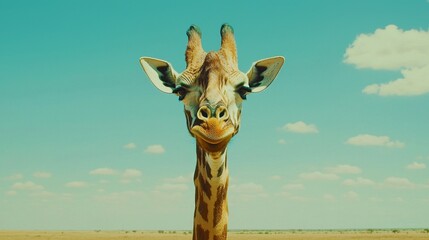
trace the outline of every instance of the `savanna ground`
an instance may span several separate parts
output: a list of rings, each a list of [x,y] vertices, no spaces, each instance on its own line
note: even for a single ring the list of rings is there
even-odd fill
[[[228,233],[228,240],[281,240],[285,239],[290,240],[337,240],[351,239],[355,240],[359,239],[372,240],[370,239],[383,240],[397,239],[406,240],[422,239],[429,240],[429,229],[409,229],[399,230],[395,229],[377,230],[370,229],[368,230],[288,230],[286,231],[274,230],[232,231]],[[190,240],[193,234],[189,231],[139,231],[135,230],[129,231],[38,231],[10,231],[0,230],[0,240],[37,240],[41,239],[54,240],[97,240],[124,239],[131,240],[135,239],[144,240]]]

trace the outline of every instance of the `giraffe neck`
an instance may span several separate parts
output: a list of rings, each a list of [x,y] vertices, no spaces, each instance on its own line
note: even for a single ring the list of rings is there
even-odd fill
[[[227,194],[229,175],[227,165],[227,158],[226,149],[222,152],[207,152],[197,144],[197,163],[194,176],[195,192],[195,203],[193,236],[193,240],[225,240],[227,236],[228,209],[227,202]]]

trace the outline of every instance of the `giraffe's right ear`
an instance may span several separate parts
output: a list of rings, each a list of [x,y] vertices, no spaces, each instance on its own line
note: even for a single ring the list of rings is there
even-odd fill
[[[255,92],[259,92],[267,88],[273,81],[276,77],[280,70],[285,60],[283,56],[273,57],[264,59],[254,62],[247,74],[249,81],[249,85],[253,93]]]
[[[151,81],[157,88],[163,92],[168,93],[173,93],[173,89],[175,89],[176,85],[176,80],[178,73],[173,69],[172,65],[168,62],[163,60],[147,57],[141,57],[140,62],[144,70]]]

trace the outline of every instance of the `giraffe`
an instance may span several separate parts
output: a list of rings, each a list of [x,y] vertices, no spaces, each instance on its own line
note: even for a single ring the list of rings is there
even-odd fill
[[[221,35],[221,48],[217,51],[205,52],[202,46],[201,38],[202,34],[197,26],[191,25],[187,31],[188,41],[185,54],[186,68],[181,74],[177,73],[169,62],[155,58],[145,57],[140,58],[140,62],[149,79],[162,92],[178,95],[179,101],[183,101],[187,127],[191,136],[196,139],[196,145],[197,161],[194,175],[195,195],[194,223],[193,228],[193,240],[220,240],[227,239],[228,208],[227,201],[227,194],[229,178],[229,170],[227,164],[227,146],[232,137],[238,133],[240,125],[242,105],[248,94],[259,92],[267,88],[276,77],[284,62],[284,57],[278,56],[255,61],[246,74],[238,69],[237,51],[233,28],[227,24],[223,24],[220,31]]]

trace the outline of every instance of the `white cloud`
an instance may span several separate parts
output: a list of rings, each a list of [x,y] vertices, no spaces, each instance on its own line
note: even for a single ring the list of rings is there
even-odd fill
[[[427,166],[423,163],[414,162],[412,163],[408,165],[407,164],[407,169],[416,170],[421,169],[425,169],[426,167]]]
[[[268,195],[265,191],[263,186],[262,185],[251,182],[247,183],[239,184],[235,185],[231,185],[229,188],[230,195],[229,195],[231,200],[240,202],[243,201],[249,201],[258,198],[263,198],[268,196]]]
[[[287,144],[286,140],[282,139],[279,139],[278,142],[278,144],[285,145],[283,144]]]
[[[417,156],[416,159],[419,160],[429,160],[429,156],[425,157],[426,156]]]
[[[142,176],[142,172],[140,170],[134,169],[127,169],[123,172],[122,176],[122,180],[121,178],[120,182],[126,184],[133,182],[141,182],[141,181],[140,177]]]
[[[71,181],[73,182],[69,182],[65,184],[66,187],[73,188],[83,188],[87,186],[87,183],[82,181]]]
[[[316,172],[304,173],[300,174],[299,177],[306,180],[338,180],[339,178],[336,174],[330,173],[324,173],[317,171]]]
[[[348,144],[358,146],[378,146],[396,148],[401,148],[405,146],[405,144],[399,141],[395,141],[391,140],[388,136],[377,136],[366,134],[361,134],[354,137],[349,138],[346,142]]]
[[[13,196],[17,195],[17,192],[12,190],[5,192],[5,195],[9,196]]]
[[[375,182],[370,179],[368,179],[359,177],[355,179],[347,179],[343,181],[343,185],[350,186],[370,186],[375,185]]]
[[[174,178],[168,178],[164,180],[165,182],[169,183],[180,184],[184,184],[191,183],[193,179],[192,175],[188,175],[190,176],[181,176]]]
[[[386,70],[393,70],[405,67],[413,67],[424,66],[428,64],[429,60],[427,57],[429,54],[429,32],[425,31],[411,30],[405,31],[394,25],[389,25],[382,29],[378,29],[372,34],[360,34],[355,40],[346,50],[344,61],[349,64],[352,64],[359,68],[366,68]]]
[[[183,192],[188,191],[190,187],[190,184],[193,180],[193,174],[190,174],[186,176],[180,176],[172,178],[165,178],[163,183],[155,187],[153,192],[155,196],[168,199],[168,198],[172,198],[182,196]]]
[[[23,175],[21,174],[16,174],[6,177],[7,180],[13,181],[23,179]]]
[[[247,183],[236,185],[232,185],[230,188],[232,191],[240,193],[263,193],[264,191],[263,186],[259,184],[257,184],[250,182],[251,183]]]
[[[355,166],[347,165],[338,165],[334,167],[327,168],[328,172],[338,174],[358,174],[362,172],[360,168]]]
[[[116,173],[117,172],[113,169],[109,168],[99,168],[95,169],[91,171],[90,172],[91,175],[115,175]]]
[[[359,199],[359,195],[355,192],[354,191],[350,191],[346,193],[342,196],[346,199],[351,201],[355,201]]]
[[[323,197],[324,200],[330,202],[334,202],[336,201],[336,197],[334,195],[330,194],[324,194]]]
[[[287,184],[283,186],[283,189],[288,191],[291,190],[300,190],[304,189],[304,185],[303,184],[295,183],[290,183],[292,184]]]
[[[54,193],[47,191],[38,191],[40,192],[36,192],[30,195],[32,196],[40,198],[44,198],[44,199],[56,197],[57,195]]]
[[[282,178],[282,176],[278,175],[275,175],[268,177],[272,180],[281,180]]]
[[[393,188],[406,189],[411,189],[416,187],[416,184],[412,183],[408,178],[392,177],[387,177],[382,184],[383,187]]]
[[[307,197],[298,195],[295,195],[285,191],[282,192],[277,195],[279,195],[287,199],[288,200],[299,202],[309,202],[311,199]]]
[[[185,184],[169,183],[165,183],[161,185],[156,187],[157,190],[168,191],[184,191],[188,190],[189,186]]]
[[[361,92],[368,94],[377,94],[381,96],[391,96],[389,95],[406,96],[420,95],[424,94],[429,93],[429,63],[426,67],[405,69],[401,70],[403,77],[383,84],[372,84],[365,87]]]
[[[158,144],[154,145],[152,145],[148,146],[145,150],[146,153],[155,154],[161,154],[165,152],[165,150],[163,146]]]
[[[134,143],[132,142],[129,143],[124,145],[123,147],[126,149],[131,149],[129,150],[134,149],[138,146]]]
[[[138,178],[142,176],[142,172],[140,170],[134,169],[126,169],[123,174],[123,177],[128,179],[133,178]]]
[[[53,175],[51,173],[47,172],[35,172],[33,175],[34,177],[39,178],[49,178]]]
[[[11,188],[14,190],[42,190],[45,188],[41,185],[39,185],[34,183],[30,181],[26,181],[28,182],[22,182],[24,183],[18,182],[13,184]]]
[[[308,124],[304,122],[300,121],[293,123],[288,123],[283,126],[282,129],[289,132],[300,133],[304,134],[311,133],[318,133],[319,131],[315,125],[313,124]]]
[[[374,33],[366,34],[360,34],[346,50],[344,57],[344,63],[352,64],[359,68],[367,68],[379,70],[400,70],[404,77],[382,84],[373,84],[366,87],[363,92],[367,94],[377,94],[383,96],[395,95],[398,96],[409,96],[425,94],[429,92],[429,53],[429,31],[411,29],[406,31],[403,30],[394,25],[389,25],[382,29],[377,29]]]
[[[140,170],[136,169],[126,169],[123,171],[119,171],[114,169],[108,168],[98,168],[88,172],[92,175],[96,175],[109,176],[119,175],[121,177],[120,182],[125,184],[133,182],[141,182],[140,176],[141,177],[142,176],[142,172]],[[110,181],[103,179],[98,182],[101,184],[105,184],[110,182]]]

